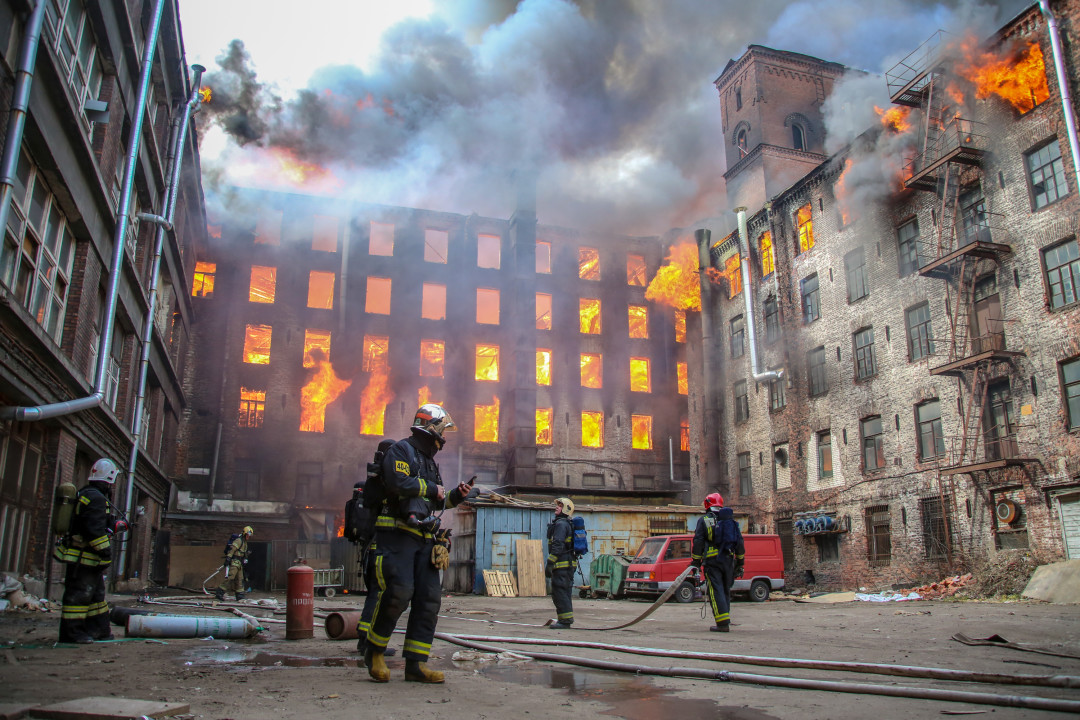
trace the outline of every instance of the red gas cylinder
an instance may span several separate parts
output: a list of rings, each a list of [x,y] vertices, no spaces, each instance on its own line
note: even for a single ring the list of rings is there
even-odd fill
[[[286,633],[285,638],[290,640],[310,638],[314,637],[313,622],[314,573],[312,568],[303,564],[299,564],[287,569],[287,586]]]

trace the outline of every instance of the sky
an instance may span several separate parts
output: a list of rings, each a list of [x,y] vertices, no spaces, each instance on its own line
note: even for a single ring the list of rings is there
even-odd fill
[[[214,97],[199,115],[204,181],[211,206],[230,207],[230,186],[253,186],[346,197],[360,201],[503,218],[512,215],[517,181],[535,182],[539,222],[633,235],[660,234],[671,228],[701,226],[723,210],[724,140],[714,79],[752,43],[804,53],[878,74],[885,71],[939,29],[985,37],[1029,4],[1018,0],[662,0],[396,0],[392,3],[367,0],[179,0],[187,62],[204,64]],[[848,89],[870,121],[873,103],[888,103],[884,79]]]

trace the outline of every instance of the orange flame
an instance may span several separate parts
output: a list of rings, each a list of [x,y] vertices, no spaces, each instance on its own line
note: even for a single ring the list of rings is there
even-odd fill
[[[337,399],[351,384],[352,380],[341,380],[335,373],[330,362],[319,358],[317,369],[311,379],[301,390],[301,415],[300,430],[310,432],[324,432],[325,412],[327,405]]]
[[[698,249],[694,243],[686,242],[673,246],[666,260],[666,264],[659,269],[656,275],[649,284],[645,295],[646,299],[668,305],[678,310],[701,310],[701,301]]]
[[[582,247],[579,251],[579,278],[589,280],[600,280],[600,260],[598,250],[592,248]]]
[[[603,413],[599,412],[583,411],[581,417],[582,446],[598,448],[603,447]]]
[[[883,126],[888,130],[898,134],[906,132],[911,128],[908,118],[911,108],[900,106],[895,106],[885,110],[875,105],[874,110],[878,115]]]
[[[417,407],[419,407],[429,403],[433,403],[443,405],[443,401],[433,399],[432,390],[426,385],[418,389],[418,400]]]
[[[635,449],[641,449],[648,450],[652,449],[652,416],[632,415],[631,421],[632,429],[632,447]]]
[[[651,388],[649,362],[648,358],[636,358],[632,357],[630,360],[630,384],[632,392],[651,392]]]
[[[601,331],[601,303],[599,299],[591,298],[581,298],[579,302],[579,316],[580,332],[587,334],[599,334]]]
[[[478,442],[499,442],[498,430],[499,414],[500,403],[498,397],[493,395],[492,405],[475,405],[474,410],[474,439]]]
[[[688,395],[688,366],[686,362],[677,362],[677,382],[679,395]]]
[[[729,299],[736,297],[742,290],[741,263],[741,256],[736,252],[725,260],[725,267],[723,272],[712,267],[706,268],[706,277],[715,284],[727,288]]]
[[[975,98],[982,99],[996,95],[1007,101],[1020,113],[1026,112],[1048,99],[1050,94],[1046,76],[1043,54],[1038,42],[1030,41],[1024,46],[1015,46],[1002,57],[990,52],[977,49],[975,41],[970,39],[962,43],[964,58],[958,63],[957,73],[975,85]]]
[[[212,99],[212,89],[208,86],[202,86],[199,91],[201,98],[201,102],[206,103],[210,103]]]
[[[536,352],[536,385],[547,386],[551,385],[551,371],[552,351],[549,349],[538,349]]]
[[[383,435],[385,409],[389,402],[393,400],[395,396],[394,392],[389,389],[388,378],[388,368],[384,365],[379,365],[372,370],[367,384],[361,393],[361,422],[360,435]]]
[[[581,354],[580,358],[581,378],[581,385],[584,387],[598,389],[602,387],[602,357],[597,354]]]
[[[300,186],[311,183],[326,183],[340,186],[340,182],[333,175],[331,171],[315,163],[300,159],[292,149],[278,147],[272,147],[271,152],[278,164],[278,169],[282,177],[292,184]]]
[[[536,437],[536,445],[553,445],[553,432],[552,428],[553,412],[553,408],[537,408],[535,413]]]

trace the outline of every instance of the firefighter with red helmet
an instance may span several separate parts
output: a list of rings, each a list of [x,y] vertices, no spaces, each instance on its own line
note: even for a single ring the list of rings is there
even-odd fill
[[[103,457],[92,465],[87,484],[76,496],[69,530],[58,543],[54,551],[54,558],[67,565],[65,577],[59,636],[59,642],[88,644],[98,640],[111,640],[108,604],[105,600],[105,584],[104,573],[112,562],[111,534],[126,529],[126,523],[112,519],[111,494],[120,470],[112,460]]]
[[[744,543],[741,532],[730,508],[725,508],[722,496],[718,493],[711,493],[704,500],[705,515],[697,523],[691,550],[691,565],[701,570],[705,577],[710,604],[713,612],[715,625],[709,629],[716,632],[730,632],[730,610],[731,588],[736,578],[742,575],[745,558]]]
[[[445,445],[445,433],[457,428],[443,406],[428,403],[420,407],[415,414],[410,437],[400,440],[387,450],[383,463],[383,474],[387,495],[385,505],[376,522],[376,578],[380,593],[368,632],[364,660],[370,676],[375,682],[388,682],[390,675],[384,657],[387,645],[403,612],[411,605],[403,649],[406,682],[444,683],[444,673],[427,668],[427,663],[441,605],[441,580],[439,571],[449,564],[445,546],[437,544],[439,517],[434,512],[458,505],[467,498],[472,487],[464,482],[446,494],[434,455]]]

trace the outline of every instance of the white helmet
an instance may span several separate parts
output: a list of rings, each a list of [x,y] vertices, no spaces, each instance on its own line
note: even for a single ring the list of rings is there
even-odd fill
[[[426,431],[440,441],[444,441],[444,432],[456,430],[456,426],[449,414],[443,407],[437,404],[430,403],[421,406],[415,414],[412,427]]]
[[[111,460],[107,458],[101,458],[92,466],[89,478],[89,482],[101,482],[111,485],[115,483],[116,479],[120,472],[118,466]]]

